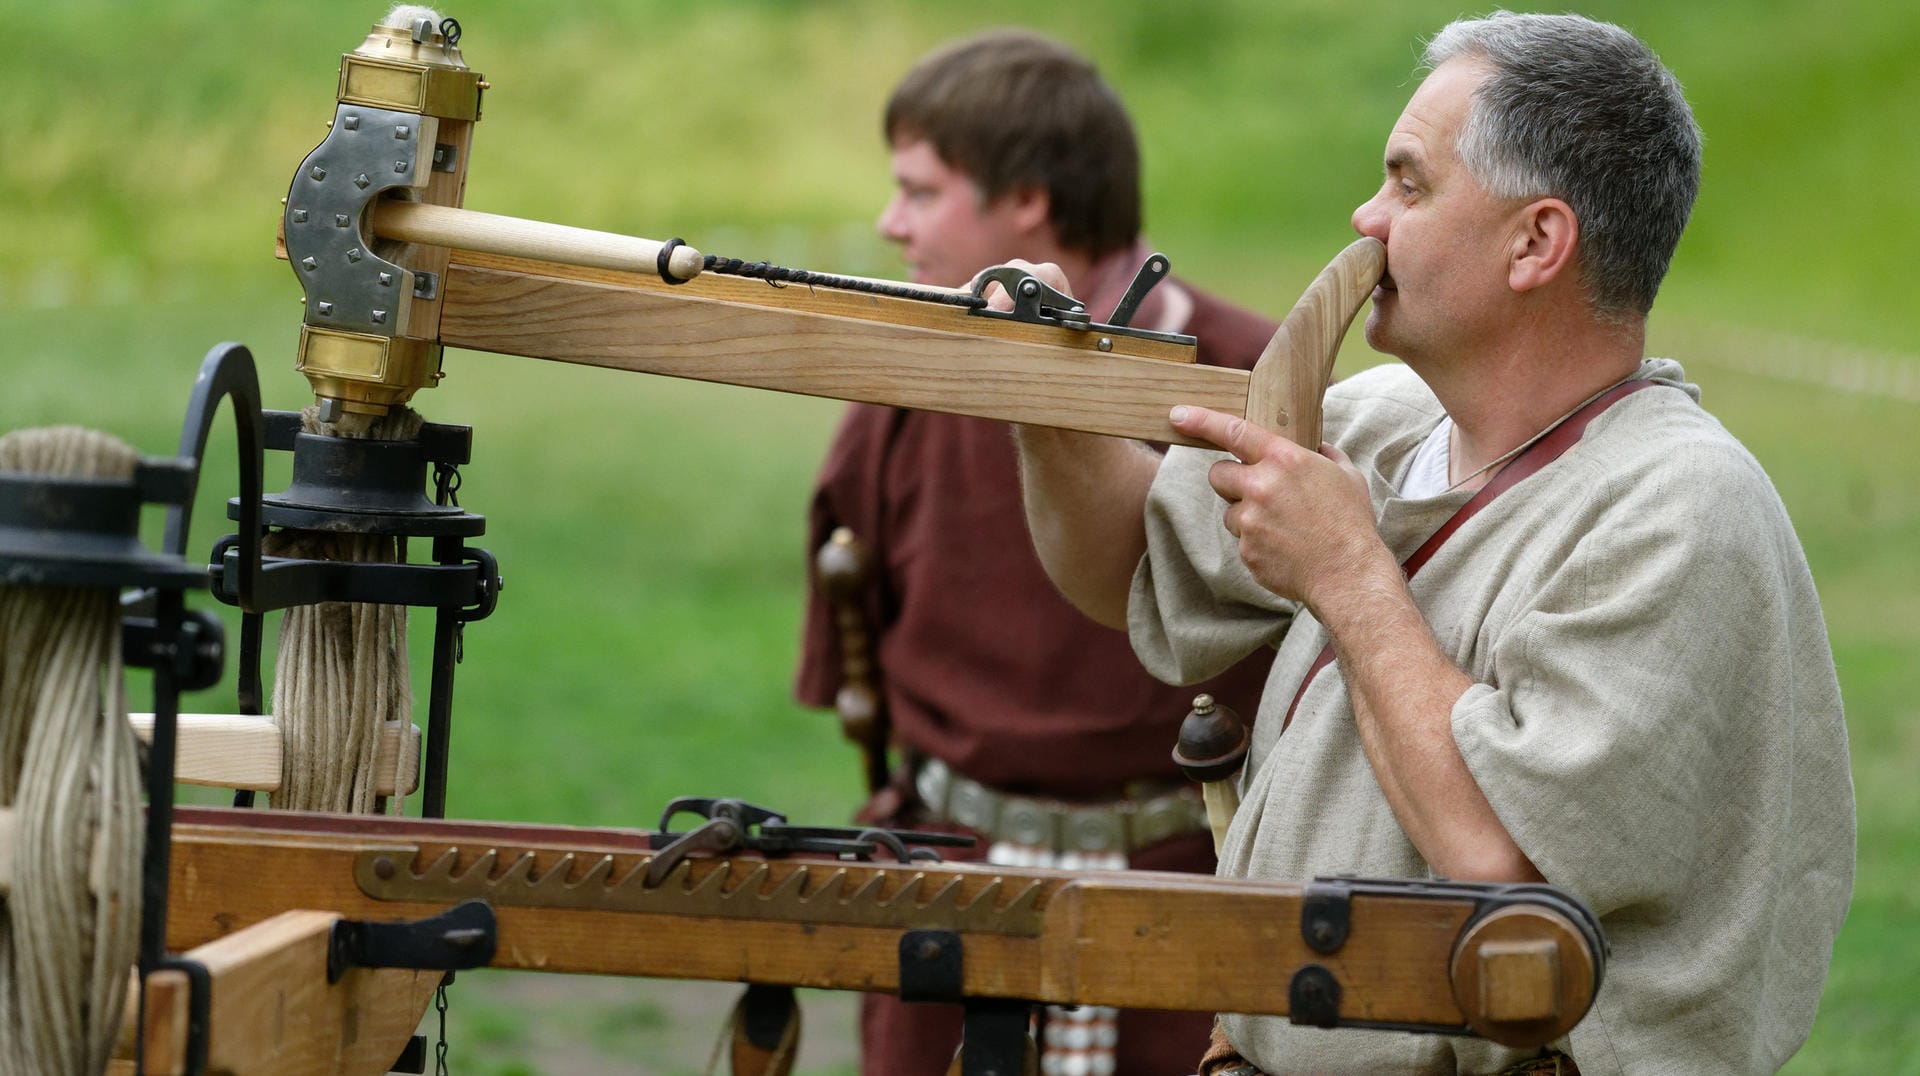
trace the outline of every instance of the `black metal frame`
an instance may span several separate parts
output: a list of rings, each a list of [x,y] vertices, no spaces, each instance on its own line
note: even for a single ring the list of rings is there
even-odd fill
[[[428,818],[444,818],[454,682],[463,626],[493,613],[501,586],[497,562],[488,551],[467,546],[463,539],[484,533],[484,517],[460,510],[447,483],[440,481],[434,502],[424,499],[427,468],[454,469],[470,460],[471,428],[427,423],[413,439],[402,441],[347,439],[302,432],[298,412],[268,411],[264,415],[264,448],[294,453],[294,481],[285,493],[263,497],[257,486],[230,501],[228,515],[239,523],[239,531],[216,542],[209,567],[215,598],[242,607],[238,702],[242,713],[257,715],[265,712],[261,674],[263,613],[327,601],[368,602],[435,609],[436,615],[421,814]],[[260,556],[260,536],[270,526],[431,539],[431,563],[355,563]],[[253,792],[236,792],[235,806],[252,806]]]

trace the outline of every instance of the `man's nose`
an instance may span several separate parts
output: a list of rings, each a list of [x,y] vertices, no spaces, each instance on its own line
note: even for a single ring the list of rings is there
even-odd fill
[[[1353,229],[1361,235],[1377,239],[1383,243],[1387,242],[1389,217],[1382,194],[1377,194],[1356,208],[1352,215],[1351,222]]]
[[[903,243],[906,238],[902,208],[903,195],[896,192],[887,202],[876,222],[877,231],[886,240],[896,243]]]

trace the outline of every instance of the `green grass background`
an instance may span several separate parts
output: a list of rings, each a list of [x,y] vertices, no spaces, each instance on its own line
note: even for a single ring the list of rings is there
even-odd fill
[[[889,188],[877,117],[887,90],[918,54],[953,33],[1022,22],[1070,38],[1097,59],[1130,103],[1145,145],[1149,232],[1188,278],[1275,314],[1350,236],[1346,217],[1377,183],[1380,143],[1412,87],[1416,38],[1463,11],[1452,4],[1219,3],[1111,5],[581,2],[562,7],[487,0],[447,9],[465,23],[467,59],[493,82],[475,138],[467,204],[480,209],[661,238],[679,234],[706,251],[884,276],[899,268],[870,226]],[[1792,512],[1820,585],[1847,701],[1860,815],[1857,893],[1812,1039],[1790,1072],[1920,1072],[1920,799],[1914,788],[1920,753],[1920,499],[1912,475],[1920,415],[1911,252],[1920,235],[1914,102],[1920,99],[1920,9],[1909,3],[1673,5],[1648,1],[1587,5],[1647,37],[1684,80],[1707,138],[1705,188],[1652,324],[1652,345],[1685,359],[1714,411],[1761,457]],[[450,353],[447,383],[417,401],[429,418],[476,428],[462,503],[482,514],[508,584],[496,617],[469,630],[457,697],[450,807],[469,817],[645,825],[671,795],[740,794],[816,822],[840,818],[857,796],[857,765],[830,718],[787,701],[803,566],[801,511],[838,404],[479,354]],[[279,196],[331,113],[336,62],[382,9],[352,4],[186,0],[145,5],[0,3],[0,429],[68,420],[117,431],[147,452],[170,452],[198,357],[220,339],[253,346],[269,406],[299,407],[306,385],[290,368],[300,293],[271,250]],[[615,1056],[647,1072],[697,1071],[705,1058],[648,1038],[665,1009],[606,989],[535,1021],[526,997],[479,975],[454,1011],[462,1072],[587,1071]],[[217,438],[193,537],[200,551],[224,530],[219,502],[232,490],[230,439]],[[231,677],[192,708],[231,707]],[[1375,360],[1350,347],[1345,369]]]

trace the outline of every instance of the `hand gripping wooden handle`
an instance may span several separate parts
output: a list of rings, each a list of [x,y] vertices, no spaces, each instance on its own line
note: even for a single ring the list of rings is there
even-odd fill
[[[1316,452],[1321,444],[1321,402],[1347,328],[1382,276],[1386,257],[1384,245],[1372,238],[1362,238],[1349,245],[1326,266],[1290,311],[1263,352],[1251,375],[1245,418]]]

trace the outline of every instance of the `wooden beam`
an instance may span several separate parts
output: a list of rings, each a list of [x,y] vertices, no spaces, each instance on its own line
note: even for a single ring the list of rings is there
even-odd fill
[[[176,781],[183,784],[273,792],[281,788],[283,767],[283,734],[270,717],[214,714],[180,714],[177,727]],[[376,795],[411,795],[419,786],[421,734],[417,725],[389,720],[381,732],[374,765]],[[143,741],[152,741],[153,714],[135,713],[128,716],[133,729]]]
[[[1105,875],[960,864],[883,865],[812,858],[694,858],[652,890],[636,884],[650,858],[624,832],[601,844],[586,830],[567,842],[511,839],[512,827],[390,819],[365,827],[345,819],[308,819],[281,830],[271,818],[250,817],[235,827],[184,822],[175,828],[168,937],[173,947],[198,945],[289,908],[323,908],[356,919],[421,919],[470,896],[489,900],[500,920],[496,968],[774,983],[833,989],[892,991],[898,989],[903,929],[954,929],[962,936],[966,994],[1037,1001],[1286,1015],[1291,978],[1308,963],[1325,967],[1341,984],[1341,1018],[1475,1030],[1504,1042],[1543,1044],[1572,1027],[1589,1007],[1593,957],[1562,920],[1546,928],[1525,904],[1502,923],[1497,942],[1552,940],[1561,966],[1588,969],[1587,995],[1570,976],[1555,983],[1554,1016],[1515,1033],[1481,1013],[1483,995],[1505,1011],[1537,1012],[1540,1002],[1511,1003],[1512,991],[1460,988],[1454,964],[1479,976],[1502,976],[1512,964],[1499,950],[1488,960],[1456,953],[1479,900],[1408,893],[1354,895],[1350,904],[1351,935],[1331,953],[1313,951],[1302,938],[1303,890],[1295,885],[1144,872]],[[983,898],[1021,913],[954,919],[932,897],[949,885],[957,888],[947,910]],[[1532,967],[1518,967],[1531,985],[1540,982]]]
[[[296,909],[273,916],[194,948],[185,957],[206,967],[211,984],[208,1030],[208,1071],[219,1073],[300,1076],[386,1072],[407,1044],[443,978],[442,972],[349,968],[335,984],[327,982],[328,944],[337,913]],[[184,1072],[186,1043],[184,1027],[186,977],[180,972],[162,970],[150,977],[146,1020],[142,1028],[148,1073]],[[123,1057],[132,1036],[123,1031],[118,1049]]]
[[[1013,323],[974,318],[959,310],[875,296],[835,294],[816,311],[738,302],[739,289],[723,285],[711,292],[682,295],[709,281],[707,275],[675,290],[636,275],[460,253],[449,267],[440,341],[449,346],[812,395],[1066,428],[1164,442],[1182,442],[1166,419],[1171,406],[1184,402],[1244,415],[1249,377],[1246,372],[1128,354],[1144,342],[1112,336],[1112,353],[1098,351],[1100,335],[1035,325],[1004,333]],[[794,304],[805,303],[809,289],[754,286]],[[899,316],[907,306],[916,320],[949,327],[857,316],[853,308]]]

